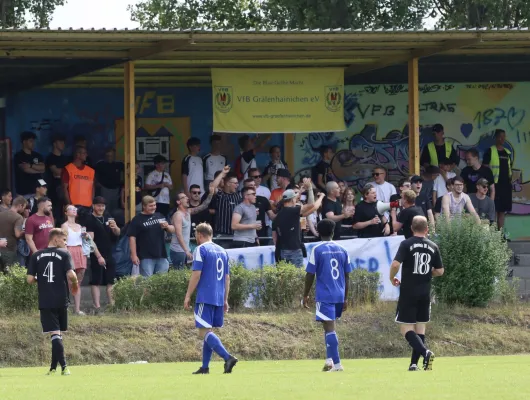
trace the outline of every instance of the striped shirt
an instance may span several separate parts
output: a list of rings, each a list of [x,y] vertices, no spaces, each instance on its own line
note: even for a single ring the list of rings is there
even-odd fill
[[[214,234],[218,235],[219,234],[232,236],[234,233],[231,227],[232,214],[236,206],[242,202],[242,196],[238,193],[229,194],[223,191],[214,196],[208,208],[215,210],[215,230]]]

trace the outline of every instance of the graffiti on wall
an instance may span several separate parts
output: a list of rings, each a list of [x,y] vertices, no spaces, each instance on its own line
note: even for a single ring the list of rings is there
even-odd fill
[[[452,143],[460,157],[460,163],[457,167],[461,169],[466,166],[465,153],[467,149],[477,148],[481,157],[488,148],[494,144],[493,135],[496,128],[504,129],[507,134],[506,147],[511,150],[513,159],[513,214],[530,215],[530,103],[526,100],[530,83],[517,83],[487,84],[425,84],[419,86],[420,130],[420,145],[422,149],[433,140],[432,126],[440,122],[444,127],[446,140]],[[380,85],[345,86],[345,115],[346,131],[304,134],[295,136],[294,150],[296,163],[295,168],[297,174],[309,174],[310,169],[321,159],[318,150],[322,145],[330,145],[335,148],[336,154],[332,161],[332,171],[337,178],[359,187],[372,180],[371,171],[375,165],[382,165],[389,170],[389,181],[395,183],[402,177],[408,175],[409,150],[408,145],[408,97],[406,85]]]

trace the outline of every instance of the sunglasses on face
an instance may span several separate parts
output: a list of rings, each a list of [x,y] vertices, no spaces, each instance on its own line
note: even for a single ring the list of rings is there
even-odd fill
[[[262,175],[255,175],[250,177],[253,179],[257,179],[262,177]]]
[[[384,175],[384,173],[379,173],[376,172],[372,173],[372,176],[377,177],[380,175]]]
[[[201,192],[199,191],[192,191],[191,194],[194,195],[200,195]]]

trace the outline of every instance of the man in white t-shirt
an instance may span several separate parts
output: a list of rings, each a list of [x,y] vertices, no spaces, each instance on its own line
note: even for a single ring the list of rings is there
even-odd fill
[[[203,163],[205,184],[208,186],[215,178],[214,175],[217,171],[222,171],[224,167],[228,164],[227,158],[221,154],[221,143],[222,139],[221,136],[215,134],[210,137],[211,152],[206,155],[202,158]]]
[[[276,173],[279,169],[288,169],[287,163],[281,159],[281,150],[279,145],[275,145],[270,148],[269,152],[271,160],[267,166],[265,167],[263,180],[268,184],[271,191],[276,190],[279,186],[276,179],[277,176]]]
[[[155,198],[158,212],[165,216],[169,215],[170,203],[170,191],[173,186],[170,174],[165,171],[168,161],[163,155],[156,155],[153,160],[155,167],[153,171],[149,173],[145,181],[145,189],[151,193],[148,194]]]
[[[193,185],[198,185],[201,190],[201,196],[204,192],[204,180],[203,163],[201,157],[199,157],[201,141],[197,138],[193,137],[187,140],[187,146],[189,153],[183,160],[181,165],[182,175],[182,182],[185,194],[189,197],[189,188]]]
[[[374,181],[368,183],[375,188],[377,195],[377,200],[384,202],[390,202],[391,196],[397,193],[396,189],[394,185],[386,181],[386,169],[378,166],[379,167],[374,168],[372,174]]]
[[[248,171],[252,168],[256,168],[257,166],[255,157],[257,153],[261,151],[261,150],[270,139],[273,135],[268,135],[260,139],[258,144],[258,136],[251,138],[247,135],[243,135],[238,139],[238,143],[241,150],[240,166],[240,170],[235,171],[240,182],[239,187],[242,188],[243,186],[243,181],[248,178]]]

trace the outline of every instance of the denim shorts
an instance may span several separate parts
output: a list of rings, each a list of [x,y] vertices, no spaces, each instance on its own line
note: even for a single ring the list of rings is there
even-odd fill
[[[281,259],[287,262],[291,263],[297,267],[301,268],[304,267],[303,254],[301,249],[296,249],[298,250],[281,250]]]

